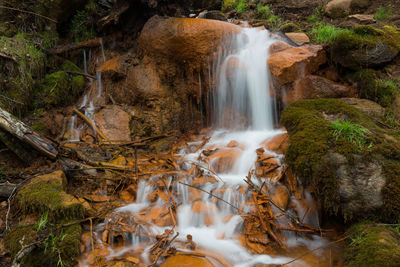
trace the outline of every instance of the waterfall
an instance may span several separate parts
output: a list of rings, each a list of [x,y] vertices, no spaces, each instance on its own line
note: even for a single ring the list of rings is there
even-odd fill
[[[217,116],[216,121],[218,126],[230,128],[234,129],[240,127],[241,121],[237,118],[243,116],[247,118],[247,128],[257,130],[264,130],[273,129],[273,100],[270,94],[270,79],[267,61],[269,53],[269,47],[275,40],[270,37],[268,31],[254,28],[244,28],[241,33],[233,37],[231,48],[228,48],[227,56],[217,61],[218,67],[216,80],[217,87],[215,90],[217,102],[216,113]]]

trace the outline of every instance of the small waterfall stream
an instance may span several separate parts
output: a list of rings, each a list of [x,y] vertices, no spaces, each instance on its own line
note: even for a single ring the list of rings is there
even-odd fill
[[[274,129],[274,101],[270,94],[270,82],[267,64],[269,47],[274,41],[266,30],[252,29],[243,29],[241,33],[233,38],[232,46],[226,48],[215,63],[216,83],[214,105],[215,120],[218,130],[214,131],[206,144],[201,149],[192,149],[198,146],[200,142],[188,143],[187,147],[180,151],[180,168],[187,171],[196,165],[202,169],[201,175],[165,176],[155,175],[138,183],[137,194],[135,202],[116,209],[95,232],[96,242],[103,244],[106,240],[115,245],[108,248],[107,260],[128,254],[133,255],[150,264],[149,251],[158,240],[154,237],[172,229],[180,234],[174,243],[184,251],[188,251],[180,245],[190,236],[197,248],[218,256],[210,258],[215,266],[223,266],[222,261],[233,266],[255,266],[259,264],[284,264],[292,258],[285,256],[262,254],[253,254],[246,249],[244,242],[245,215],[255,209],[252,195],[244,180],[255,169],[258,156],[256,150],[263,146],[263,142],[286,132],[281,129]],[[297,199],[293,194],[288,197],[295,208],[288,207],[287,213],[299,216],[302,220],[318,228],[318,216],[316,210],[308,207],[314,205],[311,196],[304,190],[306,196],[305,201]],[[287,247],[302,245],[311,249],[323,244],[325,240],[315,235],[306,239],[288,231],[282,231],[282,237]],[[271,177],[263,177],[255,183],[261,186],[261,180],[271,191],[282,185],[275,180],[284,171],[283,155],[265,149],[261,154],[270,156],[279,164],[277,170]],[[117,239],[109,230],[116,221],[125,222],[130,230],[123,230],[123,246],[116,246]],[[176,228],[171,220],[155,221],[154,217],[167,212],[172,202],[176,203]],[[290,223],[279,209],[272,207],[277,226],[290,227]],[[294,266],[310,266],[300,260]],[[110,237],[104,238],[105,226]],[[80,266],[88,266],[84,258]],[[203,191],[193,189],[189,186],[196,186]],[[208,157],[204,156],[209,153],[215,153]],[[215,157],[219,153],[226,156]],[[170,192],[173,197],[165,197]],[[222,257],[221,261],[214,259]],[[99,94],[101,89],[99,82]]]

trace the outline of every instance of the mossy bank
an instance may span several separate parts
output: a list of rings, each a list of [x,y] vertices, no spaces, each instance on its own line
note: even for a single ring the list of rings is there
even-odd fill
[[[304,184],[311,186],[318,201],[324,212],[329,215],[335,215],[339,214],[346,220],[352,220],[362,218],[378,219],[393,222],[398,222],[400,215],[400,135],[399,131],[385,123],[385,110],[375,103],[367,100],[347,99],[348,105],[345,101],[333,99],[319,99],[317,100],[304,100],[292,103],[282,112],[281,123],[287,128],[290,138],[290,144],[285,158],[288,165]],[[334,122],[346,121],[364,131],[361,142],[355,142],[353,137],[345,132],[335,135]]]

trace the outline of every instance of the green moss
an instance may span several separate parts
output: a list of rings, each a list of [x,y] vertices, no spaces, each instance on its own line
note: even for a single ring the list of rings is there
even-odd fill
[[[21,247],[20,239],[21,241],[24,237],[24,245],[32,243],[37,237],[37,234],[35,230],[33,225],[20,225],[8,231],[4,238],[4,245],[6,249],[10,251],[12,257],[16,257],[14,256],[20,251]]]
[[[354,159],[354,155],[359,155],[364,161],[376,160],[383,165],[387,182],[384,191],[385,196],[384,207],[386,215],[381,215],[385,220],[394,221],[400,217],[400,172],[399,164],[400,160],[400,140],[397,132],[393,129],[384,129],[379,126],[376,121],[356,108],[336,99],[319,99],[315,100],[303,100],[292,103],[282,113],[281,122],[288,130],[291,141],[284,159],[288,165],[304,184],[312,187],[321,205],[326,213],[335,215],[340,214],[346,219],[351,219],[354,214],[349,214],[341,208],[340,197],[338,193],[338,185],[335,165],[326,157],[330,153],[338,153],[346,157],[350,164]],[[350,140],[345,136],[335,137],[332,122],[339,118],[350,121],[368,130],[367,139],[370,146],[360,146]]]
[[[333,25],[327,24],[320,22],[316,22],[313,26],[312,30],[311,31],[311,36],[314,42],[319,43],[328,43],[332,41],[338,37],[340,33],[346,32],[350,32],[350,30],[346,29],[342,29],[338,28]]]
[[[392,60],[400,51],[400,33],[399,29],[389,26],[385,26],[382,30],[373,28],[374,27],[365,25],[363,26],[357,26],[350,30],[345,30],[341,31],[330,41],[331,47],[332,59],[337,62],[346,67],[356,70],[366,67],[373,67],[382,65]]]
[[[377,267],[385,266],[390,267],[399,266],[400,258],[400,232],[392,227],[372,225],[367,223],[360,223],[350,228],[345,234],[349,237],[347,241],[347,246],[345,250],[345,266],[352,267],[366,266]]]
[[[358,84],[359,89],[361,97],[374,101],[385,107],[389,107],[393,102],[396,94],[400,91],[396,83],[392,79],[384,80],[380,77],[381,73],[372,69],[362,69],[351,76],[350,80]]]
[[[17,197],[20,206],[25,213],[37,212],[42,213],[49,211],[49,217],[53,219],[58,217],[67,218],[79,218],[83,217],[84,209],[80,202],[72,196],[67,194],[63,191],[65,182],[65,175],[58,173],[54,173],[47,175],[39,176],[35,178],[29,183],[22,187],[20,191],[18,192]]]
[[[238,2],[238,0],[223,0],[222,7],[222,11],[226,11],[231,10],[235,8]]]
[[[31,101],[36,84],[36,80],[40,79],[44,72],[46,55],[22,34],[18,34],[12,38],[4,37],[5,36],[0,37],[0,52],[4,53],[16,59],[15,62],[10,60],[2,61],[4,59],[1,59],[0,70],[0,94],[4,96],[0,98],[0,105],[15,114],[20,114],[27,111],[31,106]]]
[[[37,243],[36,248],[22,259],[22,265],[25,266],[39,267],[44,266],[60,266],[61,262],[63,266],[76,266],[77,260],[80,253],[80,246],[81,226],[78,224],[74,224],[67,227],[59,227],[58,225],[54,225],[40,232],[36,232],[35,225],[20,225],[10,230],[6,235],[4,239],[5,248],[9,250],[11,253],[12,258],[14,258],[21,248],[20,240],[24,239],[23,245],[27,245]]]
[[[83,92],[85,85],[85,78],[83,76],[79,75],[80,76],[74,76],[71,80],[71,84],[72,94],[75,96],[79,95],[82,91]]]
[[[299,26],[295,24],[290,22],[291,23],[286,23],[280,26],[280,30],[283,32],[287,33],[288,32],[298,32],[300,31],[300,27]]]
[[[80,68],[72,62],[69,60],[65,60],[61,68],[64,71],[77,72],[81,72]]]

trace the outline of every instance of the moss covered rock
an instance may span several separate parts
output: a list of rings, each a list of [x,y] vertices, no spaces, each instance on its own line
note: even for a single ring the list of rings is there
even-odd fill
[[[62,171],[57,171],[52,173],[38,176],[34,178],[20,189],[17,195],[17,197],[20,206],[25,213],[36,212],[42,213],[49,211],[50,218],[65,218],[74,219],[83,217],[84,209],[81,203],[71,195],[67,194],[64,190],[66,185],[66,177]]]
[[[359,109],[354,103],[350,105],[341,100],[327,99],[318,99],[316,100],[304,100],[292,103],[283,111],[281,122],[288,130],[291,142],[286,154],[286,161],[289,166],[305,185],[311,185],[320,205],[327,214],[340,214],[346,220],[368,217],[372,217],[397,222],[400,217],[400,134],[396,129],[382,128],[383,115],[375,114],[376,115],[366,114],[365,110],[373,110],[376,104],[370,109],[364,105]],[[363,133],[358,136],[353,134],[346,129],[338,133],[333,124],[339,121],[344,121],[347,128],[352,128]]]
[[[44,72],[46,57],[44,53],[35,47],[36,46],[22,34],[19,34],[11,38],[5,37],[4,36],[0,37],[0,52],[8,57],[0,57],[0,93],[3,97],[0,98],[0,105],[15,114],[28,110],[31,106],[31,101],[36,84],[36,80],[40,80]]]
[[[385,64],[393,60],[398,54],[400,50],[400,29],[389,26],[384,26],[383,29],[376,29],[371,26],[359,25],[354,27],[352,31],[341,31],[331,43],[332,60],[345,67],[357,70],[367,67],[377,67]]]
[[[384,266],[391,267],[399,266],[400,260],[400,231],[392,227],[375,225],[367,223],[361,223],[351,227],[346,234],[349,238],[347,240],[347,246],[345,250],[345,266],[350,267],[357,267],[361,266],[378,267]]]

